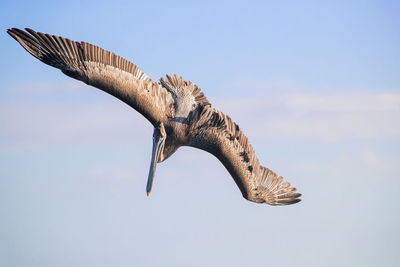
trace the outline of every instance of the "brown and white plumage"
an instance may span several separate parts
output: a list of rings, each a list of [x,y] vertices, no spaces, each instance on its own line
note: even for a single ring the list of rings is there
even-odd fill
[[[293,204],[299,202],[301,194],[295,193],[296,189],[290,186],[288,182],[282,183],[283,177],[277,176],[274,172],[263,166],[261,166],[252,146],[237,124],[228,116],[221,112],[210,107],[206,107],[200,117],[200,119],[193,124],[192,135],[189,145],[205,150],[215,155],[225,166],[235,181],[242,193],[243,197],[251,201],[261,203],[265,202],[271,205],[280,205]]]
[[[301,194],[295,193],[296,189],[279,177],[272,171],[261,165],[250,143],[237,124],[228,116],[213,108],[198,86],[189,81],[185,81],[178,75],[168,75],[158,83],[154,82],[135,65],[128,61],[112,53],[85,42],[76,42],[60,37],[36,32],[26,28],[27,32],[14,28],[6,31],[14,38],[31,54],[43,62],[59,69],[65,74],[102,90],[118,98],[138,111],[150,121],[155,128],[153,136],[153,152],[147,188],[148,195],[152,187],[157,162],[163,161],[171,155],[181,146],[192,146],[210,152],[222,162],[234,179],[244,197],[253,202],[275,205],[285,205],[299,202]]]
[[[94,45],[84,42],[75,42],[68,39],[52,35],[36,32],[27,28],[27,32],[14,28],[6,31],[16,40],[32,55],[48,65],[58,68],[65,74],[71,77],[82,81],[98,88],[118,98],[138,111],[150,121],[154,125],[158,122],[165,122],[169,116],[173,116],[173,110],[172,108],[173,100],[170,93],[159,84],[154,82],[134,64],[112,53],[102,49]]]

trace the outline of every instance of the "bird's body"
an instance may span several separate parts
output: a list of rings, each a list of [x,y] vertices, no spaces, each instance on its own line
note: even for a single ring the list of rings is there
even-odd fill
[[[213,108],[198,86],[175,75],[167,76],[158,82],[154,82],[135,65],[128,61],[96,46],[83,42],[75,42],[61,37],[40,33],[26,28],[27,32],[14,28],[7,31],[15,39],[30,53],[43,62],[54,67],[61,69],[64,74],[98,88],[118,98],[135,109],[148,119],[154,127],[152,160],[147,188],[148,195],[151,190],[155,173],[156,164],[167,159],[181,146],[190,146],[204,150],[216,156],[226,168],[234,179],[244,198],[254,202],[275,205],[285,205],[299,202],[300,194],[287,182],[282,182],[283,178],[260,164],[250,143],[237,124],[228,116]]]

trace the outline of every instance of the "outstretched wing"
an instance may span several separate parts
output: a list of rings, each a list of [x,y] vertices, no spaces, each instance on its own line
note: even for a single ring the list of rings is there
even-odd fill
[[[278,177],[274,172],[263,166],[261,166],[250,143],[237,124],[233,122],[231,118],[223,113],[206,105],[197,120],[191,127],[192,138],[188,145],[204,150],[213,154],[222,162],[233,178],[241,191],[243,197],[251,201],[273,205],[284,205],[293,204],[299,202],[301,194],[295,193],[296,189],[290,186],[290,182],[284,182],[281,176]]]
[[[134,64],[118,56],[113,53],[102,49],[94,45],[84,42],[77,42],[64,38],[52,35],[36,32],[30,29],[26,29],[27,32],[14,28],[7,30],[10,35],[22,45],[28,52],[41,61],[49,65],[60,69],[64,74],[98,88],[116,97],[126,103],[139,112],[144,116],[155,126],[160,122],[166,122],[168,118],[173,116],[173,99],[170,93],[159,84],[154,82]]]

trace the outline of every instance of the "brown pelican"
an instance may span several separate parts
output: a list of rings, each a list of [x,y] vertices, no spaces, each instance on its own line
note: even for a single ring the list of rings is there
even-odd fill
[[[295,193],[296,189],[290,186],[290,182],[283,182],[283,178],[260,164],[250,143],[237,124],[228,116],[213,108],[199,87],[177,75],[167,75],[165,79],[161,78],[158,82],[154,82],[134,64],[112,53],[94,45],[84,42],[77,42],[64,38],[34,31],[26,27],[25,31],[13,28],[6,30],[22,47],[39,60],[62,71],[66,75],[98,88],[121,100],[139,112],[150,121],[154,127],[152,156],[147,185],[147,196],[151,191],[156,169],[156,164],[165,160],[169,157],[181,146],[189,146],[205,150],[218,158],[230,173],[240,190],[244,198],[250,201],[275,205],[287,205],[299,202],[301,194]]]

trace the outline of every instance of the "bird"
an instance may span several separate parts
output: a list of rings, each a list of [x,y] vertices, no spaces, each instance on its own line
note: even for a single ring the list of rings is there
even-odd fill
[[[244,198],[254,203],[264,203],[275,206],[294,204],[300,201],[301,194],[280,176],[270,169],[261,165],[250,142],[241,129],[229,116],[211,106],[211,104],[200,88],[191,81],[185,81],[182,77],[175,74],[167,75],[155,82],[134,64],[115,54],[90,43],[72,41],[66,38],[34,31],[28,28],[23,29],[11,28],[6,31],[12,37],[30,54],[44,63],[59,69],[66,75],[102,90],[124,102],[144,116],[154,126],[152,154],[146,188],[147,197],[152,190],[157,164],[166,160],[181,146],[189,146],[206,151],[214,155],[224,166],[233,178]]]

